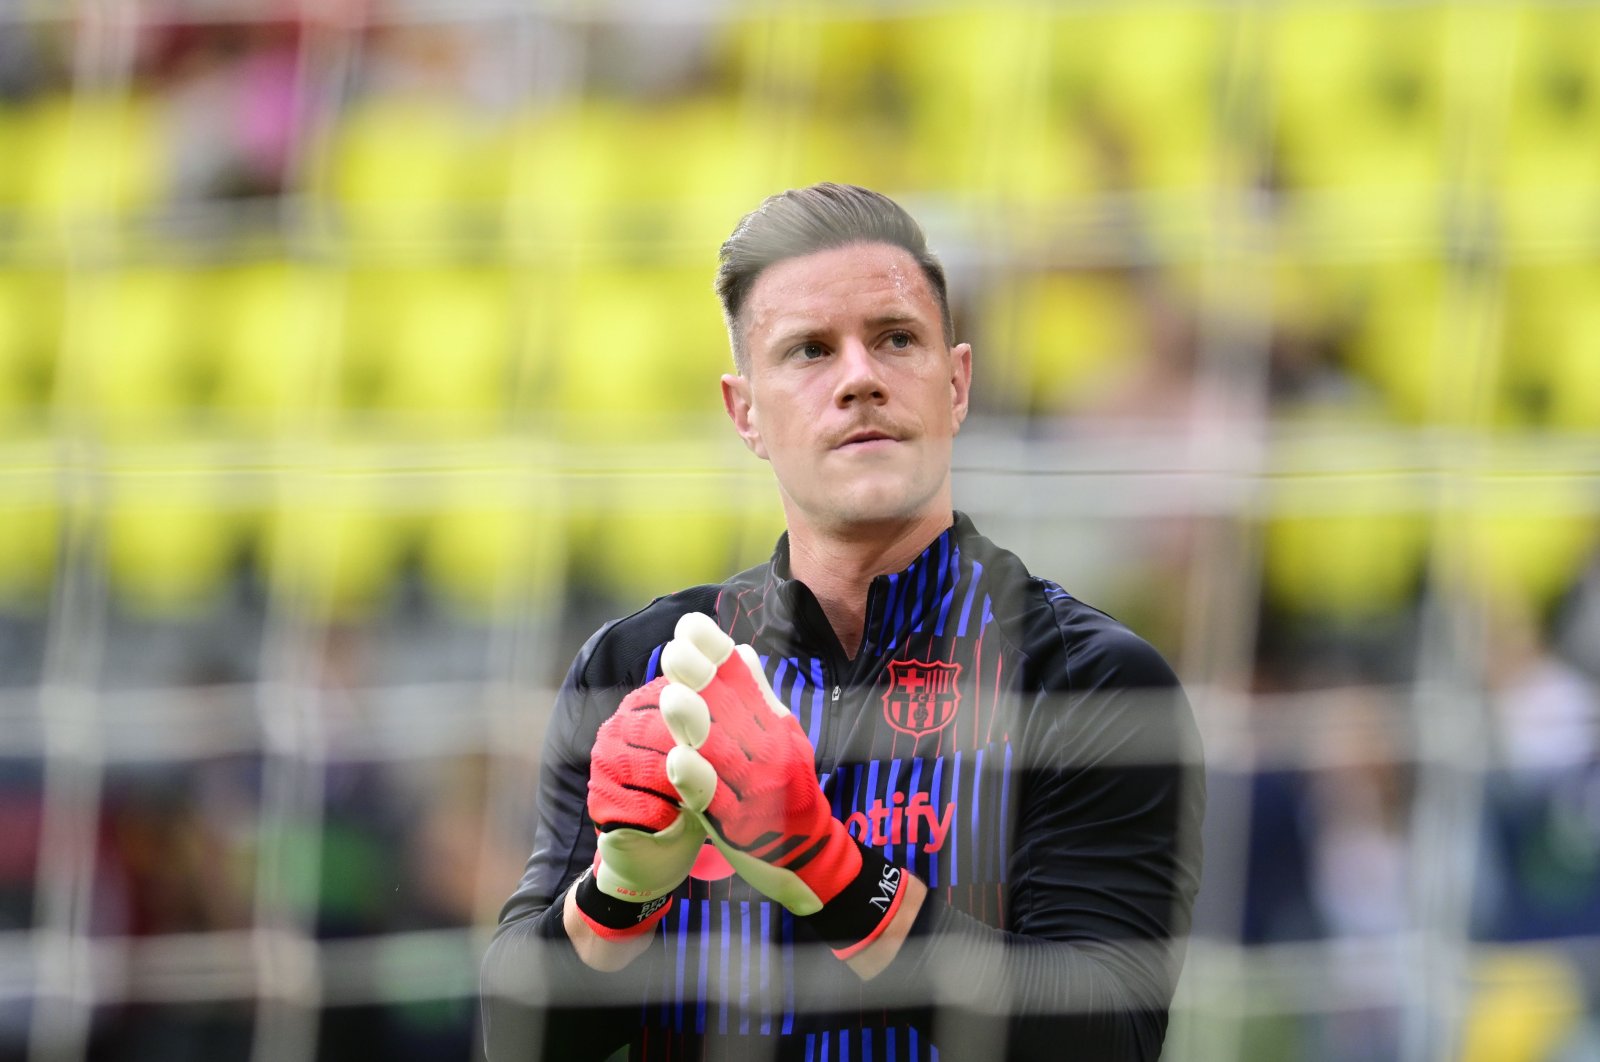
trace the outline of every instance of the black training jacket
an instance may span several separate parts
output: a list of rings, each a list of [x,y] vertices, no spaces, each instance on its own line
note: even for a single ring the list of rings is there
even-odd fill
[[[770,561],[719,584],[689,588],[603,627],[584,645],[565,680],[545,742],[533,853],[484,959],[483,1008],[490,1059],[606,1059],[624,1047],[628,1059],[733,1058],[889,1062],[942,1059],[1157,1059],[1200,874],[1199,826],[1205,802],[1197,736],[1188,703],[1161,655],[1119,623],[1037,576],[960,515],[907,569],[872,581],[863,640],[855,659],[847,658],[813,594],[789,575],[786,537]],[[627,692],[652,679],[678,617],[701,610],[760,653],[769,679],[812,741],[820,784],[852,835],[918,875],[930,890],[907,943],[887,970],[865,985],[785,911],[733,877],[702,867],[680,888],[650,950],[621,973],[601,974],[579,963],[562,926],[560,897],[595,854],[595,833],[585,809],[590,750],[598,727]]]

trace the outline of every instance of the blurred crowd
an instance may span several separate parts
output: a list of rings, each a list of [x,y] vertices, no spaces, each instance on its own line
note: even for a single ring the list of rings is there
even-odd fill
[[[1462,1058],[1600,1058],[1600,526],[1594,453],[1600,423],[1600,6],[1288,3],[1267,9],[1163,3],[1050,8],[1027,4],[592,12],[479,9],[455,19],[352,4],[226,20],[156,16],[157,5],[0,8],[0,635],[0,693],[21,703],[61,684],[91,690],[106,711],[152,691],[266,720],[281,693],[319,719],[313,744],[123,760],[110,748],[91,795],[93,865],[79,926],[96,939],[244,932],[281,920],[325,942],[488,925],[527,853],[528,748],[391,754],[364,737],[416,688],[477,702],[549,687],[594,623],[664,590],[762,559],[779,527],[763,484],[743,478],[711,384],[728,360],[709,280],[718,241],[764,193],[822,178],[870,183],[923,215],[951,271],[957,325],[980,353],[973,434],[1109,456],[1151,439],[1204,466],[1207,444],[1252,446],[1254,491],[1227,509],[1049,525],[1051,576],[1129,621],[1180,663],[1207,654],[1193,604],[1217,559],[1233,555],[1237,662],[1184,673],[1248,696],[1247,738],[1213,764],[1214,805],[1245,816],[1213,824],[1199,934],[1256,949],[1318,941],[1359,1002],[1252,1018],[1241,1058],[1398,1059],[1411,1035],[1406,970],[1342,967],[1341,944],[1444,939],[1487,956],[1463,972]],[[93,1012],[89,1058],[247,1058],[260,1015],[247,997],[203,1004],[107,1001]],[[53,764],[0,745],[0,936],[47,923]],[[319,1057],[468,1058],[474,1040],[470,994],[417,1001],[330,1003],[319,1014]],[[0,999],[0,1058],[23,1057],[33,1006]],[[61,646],[67,623],[93,652]]]

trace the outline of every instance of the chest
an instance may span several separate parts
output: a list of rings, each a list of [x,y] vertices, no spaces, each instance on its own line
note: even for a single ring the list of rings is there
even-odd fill
[[[857,840],[917,874],[932,888],[949,890],[949,900],[998,922],[1004,886],[1010,875],[1011,838],[1024,773],[1019,742],[1027,699],[1019,687],[1026,668],[1019,654],[987,627],[975,627],[969,637],[911,638],[882,655],[841,666],[818,656],[763,654],[763,665],[778,697],[791,709],[816,751],[817,774],[835,815]]]

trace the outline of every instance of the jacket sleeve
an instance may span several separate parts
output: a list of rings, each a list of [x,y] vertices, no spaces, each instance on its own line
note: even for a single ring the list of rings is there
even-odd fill
[[[882,977],[911,982],[961,1019],[941,1021],[937,1038],[948,1057],[994,1057],[981,1046],[1005,1040],[1008,1059],[1055,1059],[1069,1043],[1074,1056],[1102,1060],[1155,1060],[1160,1054],[1200,873],[1199,833],[1205,797],[1198,738],[1190,708],[1169,667],[1151,646],[1114,623],[1050,659],[1025,732],[1032,764],[1013,829],[1009,931],[994,929],[949,906],[931,891],[905,948]]]
[[[593,861],[595,833],[586,811],[590,751],[598,727],[627,693],[621,686],[596,685],[596,653],[609,628],[602,628],[582,649],[563,682],[545,738],[540,767],[534,847],[520,884],[503,908],[498,926],[486,951],[481,970],[481,999],[486,1053],[491,1062],[513,1059],[602,1059],[626,1041],[637,1023],[638,1003],[661,947],[657,946],[619,974],[595,972],[580,961],[563,926],[561,899],[570,883]]]

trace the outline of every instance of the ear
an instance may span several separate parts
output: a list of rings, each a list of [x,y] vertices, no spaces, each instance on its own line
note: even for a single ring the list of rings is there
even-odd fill
[[[721,378],[721,389],[725,409],[737,432],[749,450],[764,460],[769,459],[760,435],[757,415],[750,393],[749,379],[741,375],[723,374]]]
[[[972,369],[972,351],[969,343],[960,343],[951,349],[952,427],[953,434],[958,432],[968,412]]]

